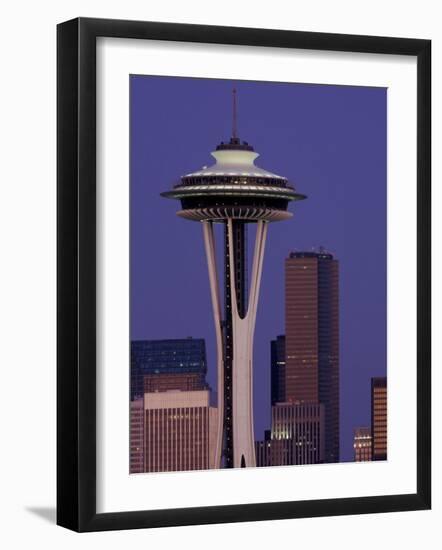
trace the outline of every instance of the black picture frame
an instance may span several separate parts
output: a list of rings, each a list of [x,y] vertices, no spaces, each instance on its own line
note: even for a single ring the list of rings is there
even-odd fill
[[[57,204],[58,239],[57,244],[57,327],[57,524],[78,532],[311,517],[430,509],[431,503],[431,309],[431,242],[430,227],[431,173],[431,40],[348,35],[166,23],[79,18],[57,25],[57,64],[57,160],[58,199]],[[418,221],[417,278],[417,493],[367,497],[234,505],[96,514],[96,252],[96,37],[109,37],[320,50],[404,55],[417,57],[417,217]]]

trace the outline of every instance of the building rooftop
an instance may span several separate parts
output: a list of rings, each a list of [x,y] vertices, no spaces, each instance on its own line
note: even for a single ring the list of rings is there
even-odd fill
[[[326,259],[330,259],[330,260],[334,259],[333,254],[320,247],[319,251],[292,251],[289,255],[289,259],[302,258],[309,258]]]

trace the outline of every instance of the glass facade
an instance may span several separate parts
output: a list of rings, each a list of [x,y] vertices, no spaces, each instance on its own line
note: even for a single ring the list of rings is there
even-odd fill
[[[187,339],[153,340],[137,340],[131,342],[131,370],[130,374],[131,400],[144,396],[145,377],[155,378],[159,375],[192,375],[192,389],[206,389],[205,377],[207,370],[206,351],[204,339],[185,338]]]

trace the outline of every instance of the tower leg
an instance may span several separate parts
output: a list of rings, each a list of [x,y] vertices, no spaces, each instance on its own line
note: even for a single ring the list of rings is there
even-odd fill
[[[230,276],[233,353],[232,383],[233,389],[232,403],[233,421],[233,467],[256,466],[254,445],[253,408],[253,340],[264,253],[267,230],[267,223],[263,221],[258,221],[256,235],[248,308],[245,316],[241,316],[238,307],[237,295],[235,282],[237,275],[234,268],[234,262],[230,260]],[[234,258],[235,250],[232,219],[228,219],[227,224],[230,255]]]
[[[221,459],[223,439],[224,393],[224,362],[221,309],[220,294],[216,260],[216,252],[213,225],[211,221],[203,221],[203,233],[208,267],[211,295],[216,337],[217,355],[217,380],[218,408],[217,431],[214,460],[215,468],[221,468]]]
[[[228,284],[226,284],[226,295],[228,299],[230,329],[225,336],[232,339],[229,345],[224,345],[220,293],[216,261],[216,253],[213,226],[212,221],[203,221],[203,232],[208,268],[216,336],[217,358],[218,420],[214,463],[217,468],[221,467],[221,459],[225,429],[225,411],[229,417],[232,429],[227,432],[232,440],[227,446],[226,459],[226,466],[239,468],[256,466],[254,445],[253,406],[253,341],[267,230],[267,222],[257,221],[257,228],[247,312],[245,314],[245,289],[244,274],[245,265],[238,266],[235,260],[235,255],[238,251],[237,246],[245,247],[245,243],[234,234],[234,223],[232,219],[227,219],[227,247],[229,255],[228,265]],[[231,364],[230,384],[229,395],[225,394],[225,364]],[[227,398],[229,408],[225,410],[224,406],[225,398]],[[238,290],[243,292],[242,299],[239,295]],[[226,350],[231,355],[226,358]],[[245,250],[241,249],[241,254],[245,254]]]

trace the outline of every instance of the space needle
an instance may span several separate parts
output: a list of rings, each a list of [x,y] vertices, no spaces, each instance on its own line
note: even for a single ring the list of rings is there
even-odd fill
[[[224,457],[224,467],[256,467],[253,420],[253,341],[268,222],[288,220],[292,215],[287,209],[289,202],[307,198],[297,192],[287,179],[256,166],[254,162],[259,155],[249,143],[240,140],[237,134],[237,114],[236,89],[232,96],[233,110],[232,137],[228,143],[221,142],[211,154],[215,159],[215,164],[184,176],[174,188],[161,194],[164,197],[181,200],[181,209],[176,213],[182,218],[202,223],[208,268],[216,336],[217,360],[218,420],[215,454],[215,466],[220,468]],[[221,297],[216,258],[214,223],[224,224],[224,317],[221,305]],[[249,291],[247,271],[247,227],[249,223],[257,223]]]

